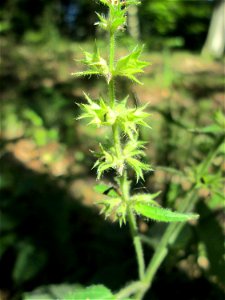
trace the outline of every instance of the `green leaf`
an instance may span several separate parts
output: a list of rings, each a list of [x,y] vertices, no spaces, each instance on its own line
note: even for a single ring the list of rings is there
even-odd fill
[[[102,184],[97,184],[99,185],[95,185],[94,188],[95,191],[101,194],[106,194],[106,195],[111,197],[115,197],[119,196],[119,195],[113,187],[111,186],[106,185]]]
[[[116,300],[115,295],[114,297],[110,290],[103,285],[93,285],[81,290],[75,291],[75,292],[70,294],[66,297],[64,298],[67,300],[98,300],[102,299],[107,300]]]
[[[143,49],[143,47],[138,46],[134,48],[134,49],[131,53],[126,56],[119,59],[116,65],[115,69],[113,73],[114,76],[124,76],[140,84],[142,84],[134,75],[138,73],[144,73],[143,68],[144,68],[149,65],[149,63],[144,61],[139,60],[139,56],[140,56]]]
[[[197,214],[187,214],[176,212],[174,212],[168,209],[165,209],[161,207],[151,205],[147,205],[139,203],[135,204],[134,209],[137,213],[154,220],[164,222],[184,222],[190,220],[199,218]]]

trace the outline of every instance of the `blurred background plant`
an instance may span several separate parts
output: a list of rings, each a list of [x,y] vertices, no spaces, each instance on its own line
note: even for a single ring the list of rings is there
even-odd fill
[[[48,299],[60,298],[78,283],[84,285],[101,282],[113,290],[118,290],[126,282],[136,278],[134,256],[127,229],[117,230],[117,225],[108,220],[103,222],[98,210],[91,205],[101,196],[94,192],[95,174],[91,170],[93,159],[90,152],[105,133],[102,129],[97,131],[81,123],[75,122],[75,117],[79,115],[79,108],[75,103],[84,103],[82,90],[89,91],[94,97],[104,87],[103,82],[94,78],[83,80],[71,78],[70,73],[81,69],[77,62],[81,57],[80,47],[88,51],[92,46],[95,37],[101,40],[102,34],[92,24],[97,21],[96,10],[104,9],[98,2],[87,0],[34,1],[31,6],[28,0],[8,0],[1,3],[0,23],[1,41],[1,153],[1,212],[0,216],[1,234],[0,241],[1,299]],[[128,16],[129,34],[124,38],[118,37],[120,47],[118,51],[122,54],[133,46],[133,37],[145,41],[144,59],[153,63],[141,78],[144,86],[131,85],[122,79],[116,86],[122,97],[128,93],[133,95],[134,103],[149,103],[152,130],[145,129],[140,133],[149,141],[148,154],[155,166],[160,165],[151,176],[147,176],[147,190],[151,192],[161,190],[161,204],[174,208],[184,199],[190,197],[190,187],[197,184],[196,209],[201,216],[197,226],[184,225],[183,232],[171,246],[167,257],[154,282],[148,299],[164,299],[164,292],[176,299],[224,299],[224,250],[223,246],[224,226],[224,199],[225,145],[220,146],[206,168],[202,166],[211,152],[224,138],[224,31],[215,15],[223,12],[224,1],[155,1],[144,1],[137,11],[131,11]],[[145,239],[148,259],[160,241],[165,225],[140,220],[139,225],[142,232],[150,237]],[[210,32],[214,32],[219,42],[212,41]],[[133,188],[143,191],[141,182]],[[219,45],[216,51],[212,46]]]

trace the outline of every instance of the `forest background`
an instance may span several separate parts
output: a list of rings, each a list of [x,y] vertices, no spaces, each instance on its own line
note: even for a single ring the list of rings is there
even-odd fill
[[[2,0],[0,15],[1,51],[1,175],[0,186],[1,190],[0,285],[0,299],[36,299],[41,295],[48,299],[58,298],[77,284],[86,285],[102,282],[112,290],[117,290],[126,282],[136,277],[134,253],[126,225],[121,228],[110,220],[105,221],[94,204],[99,196],[93,188],[96,184],[95,171],[91,169],[94,162],[90,149],[95,149],[104,135],[102,131],[75,120],[79,113],[79,108],[75,103],[84,103],[83,89],[95,97],[104,89],[103,80],[95,78],[76,79],[69,74],[80,70],[81,49],[92,50],[95,39],[104,47],[104,34],[93,25],[97,20],[96,11],[105,11],[96,0],[40,0],[36,1],[20,0]],[[141,78],[144,86],[129,85],[124,79],[117,83],[118,94],[131,94],[134,105],[149,103],[150,123],[152,130],[142,130],[143,139],[148,141],[147,154],[156,171],[145,176],[147,187],[143,187],[141,183],[135,186],[135,190],[162,191],[160,201],[163,206],[174,208],[176,200],[182,201],[196,177],[197,167],[206,157],[222,134],[217,124],[224,126],[224,48],[225,40],[224,1],[208,0],[144,0],[138,10],[129,10],[126,37],[118,37],[117,50],[122,56],[138,42],[145,45],[143,56],[151,64]],[[202,216],[195,226],[186,225],[178,239],[171,248],[146,299],[164,299],[165,294],[176,299],[198,300],[224,299],[224,284],[225,275],[223,239],[224,231],[224,192],[222,185],[225,168],[224,147],[201,179],[195,210]],[[145,246],[150,258],[166,226],[140,219],[139,224],[141,232],[149,237]]]

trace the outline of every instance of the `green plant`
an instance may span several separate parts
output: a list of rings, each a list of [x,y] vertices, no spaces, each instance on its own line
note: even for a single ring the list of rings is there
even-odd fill
[[[97,13],[99,21],[95,24],[109,33],[109,53],[108,58],[102,57],[96,41],[93,54],[84,50],[84,58],[82,61],[86,66],[86,70],[72,74],[78,76],[90,76],[95,75],[104,77],[108,87],[108,95],[99,98],[94,100],[85,93],[84,94],[87,103],[79,105],[83,113],[77,119],[87,119],[91,121],[88,123],[97,127],[105,126],[111,128],[111,135],[104,145],[100,144],[98,153],[94,153],[97,158],[94,168],[97,170],[97,179],[100,179],[108,171],[113,171],[114,181],[117,186],[115,190],[109,192],[111,186],[99,185],[96,188],[104,194],[106,194],[105,199],[99,203],[102,207],[101,213],[105,214],[106,218],[113,217],[115,221],[119,221],[120,225],[129,223],[131,233],[137,257],[139,280],[133,283],[122,290],[116,295],[116,299],[123,299],[133,294],[136,299],[142,299],[150,286],[155,272],[159,266],[159,260],[155,255],[148,266],[145,268],[144,254],[136,220],[136,215],[162,222],[183,222],[198,218],[198,215],[190,213],[185,213],[187,204],[192,203],[188,198],[180,211],[176,212],[161,207],[156,201],[159,192],[152,194],[133,194],[131,190],[131,181],[129,178],[133,172],[137,182],[144,179],[144,172],[152,171],[151,165],[142,160],[145,156],[144,148],[145,142],[141,141],[139,137],[139,126],[150,127],[146,121],[149,115],[145,110],[146,106],[138,107],[131,107],[127,105],[129,96],[121,100],[117,98],[115,90],[115,81],[121,76],[137,83],[142,84],[136,76],[138,73],[142,73],[144,68],[150,64],[145,61],[141,61],[140,56],[144,46],[136,46],[129,54],[116,60],[115,57],[116,43],[115,39],[119,32],[124,30],[126,23],[126,13],[130,5],[137,5],[141,3],[135,0],[123,1],[111,0],[100,0],[100,2],[108,8],[108,15],[106,16]],[[169,238],[174,235],[179,226],[172,225],[162,240],[160,253],[166,251],[165,246]]]

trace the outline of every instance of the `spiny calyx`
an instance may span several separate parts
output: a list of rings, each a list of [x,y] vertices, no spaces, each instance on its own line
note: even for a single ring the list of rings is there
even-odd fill
[[[168,222],[185,222],[193,219],[197,219],[199,216],[196,214],[175,212],[171,210],[163,208],[157,203],[155,199],[161,193],[159,192],[152,194],[136,194],[130,197],[129,201],[125,201],[120,195],[115,192],[111,194],[113,195],[108,195],[106,199],[99,201],[98,204],[102,205],[101,214],[105,213],[105,218],[112,217],[114,221],[119,221],[120,227],[124,223],[125,225],[129,210],[136,214],[150,219],[155,221]]]
[[[143,120],[150,116],[150,114],[144,111],[147,105],[142,106],[137,108],[131,108],[127,107],[128,96],[120,102],[116,100],[113,107],[109,106],[109,104],[102,98],[96,100],[92,100],[88,95],[84,93],[85,99],[87,100],[87,104],[79,104],[79,105],[83,112],[77,119],[82,119],[86,118],[91,120],[89,123],[98,127],[105,126],[112,126],[116,124],[119,126],[123,133],[127,135],[132,139],[134,138],[134,133],[137,133],[137,125],[144,126],[150,128],[150,126]]]

